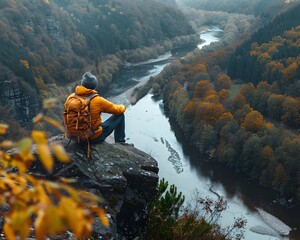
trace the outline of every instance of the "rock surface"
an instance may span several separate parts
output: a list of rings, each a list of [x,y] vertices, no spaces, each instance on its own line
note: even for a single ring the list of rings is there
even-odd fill
[[[46,178],[53,179],[60,177],[76,178],[77,181],[74,186],[104,197],[106,210],[110,219],[110,229],[103,228],[99,222],[94,225],[96,239],[134,239],[139,233],[145,223],[147,203],[155,197],[158,180],[158,166],[156,160],[147,154],[137,149],[132,145],[117,143],[111,144],[106,142],[95,145],[91,145],[91,155],[89,160],[87,157],[87,147],[81,146],[73,141],[68,145],[69,141],[61,136],[56,136],[48,140],[50,144],[59,142],[64,146],[69,155],[73,163],[67,164],[56,163],[55,168],[51,174],[44,171],[42,167],[37,160],[30,170],[34,174],[39,174]],[[36,153],[35,147],[32,152]]]
[[[251,231],[259,234],[264,235],[275,237],[279,239],[281,239],[281,236],[275,231],[271,229],[268,229],[265,227],[257,225],[258,226],[251,227],[250,229]]]
[[[262,209],[258,208],[257,211],[258,211],[260,215],[267,224],[273,229],[281,235],[284,236],[288,236],[291,230],[292,230],[291,227],[290,227],[274,216],[266,212]]]

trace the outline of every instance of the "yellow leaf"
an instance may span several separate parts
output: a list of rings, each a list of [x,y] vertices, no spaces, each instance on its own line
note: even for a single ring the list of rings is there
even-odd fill
[[[35,142],[39,144],[47,144],[47,139],[45,133],[43,131],[33,130],[32,133],[32,137]]]
[[[19,234],[21,239],[26,239],[29,235],[30,231],[31,219],[31,213],[29,210],[28,212],[26,208],[22,210],[13,211],[9,217],[10,225],[14,231],[15,232]]]
[[[37,194],[39,199],[40,205],[39,203],[38,207],[43,210],[47,208],[48,204],[51,204],[51,201],[49,197],[46,193],[44,188],[43,188],[42,184],[40,184],[36,186]]]
[[[91,217],[90,219],[86,219],[83,221],[82,228],[80,235],[78,235],[78,238],[87,238],[91,232],[92,230],[92,226],[93,220]]]
[[[28,168],[28,164],[27,163],[32,161],[35,160],[35,159],[31,152],[32,140],[29,138],[22,138],[17,144],[19,154],[21,158],[24,162],[24,163]],[[13,158],[17,158],[16,156]]]
[[[5,153],[3,156],[3,160],[7,161],[11,161],[12,158],[11,155]]]
[[[46,109],[55,108],[57,105],[58,99],[54,98],[48,98],[50,99],[45,99],[43,102],[43,108]]]
[[[44,240],[46,235],[46,230],[47,228],[45,218],[45,211],[41,210],[39,210],[37,214],[37,215],[36,219],[34,223],[35,233],[35,238],[38,240]]]
[[[44,185],[48,191],[49,192],[53,191],[51,189],[51,188],[56,189],[61,189],[61,188],[60,184],[53,182],[44,182]]]
[[[32,140],[29,138],[25,138],[21,139],[18,143],[18,146],[20,154],[29,152],[32,144]]]
[[[34,117],[32,121],[34,122],[32,123],[36,123],[41,121],[43,117],[43,115],[44,114],[40,113],[35,117]]]
[[[9,162],[5,161],[2,161],[0,158],[0,166],[5,169],[9,167]]]
[[[23,174],[19,174],[16,178],[17,182],[19,183],[20,187],[24,189],[27,188],[27,182],[26,178],[24,178]]]
[[[0,147],[7,149],[10,149],[16,146],[16,143],[12,141],[6,140],[4,140],[4,141],[0,143]]]
[[[28,208],[27,208],[26,212],[27,216],[31,216],[34,212],[34,207],[30,207]]]
[[[89,201],[93,203],[96,203],[100,201],[101,199],[101,198],[95,195],[93,195],[85,191],[81,191],[79,194],[82,199],[83,197],[83,201]]]
[[[64,163],[68,163],[70,161],[69,157],[64,148],[61,144],[54,143],[53,145],[52,143],[52,148],[54,152],[55,155],[60,162]]]
[[[27,202],[30,198],[30,202],[31,200],[32,202],[36,201],[35,195],[35,191],[32,189],[26,189],[28,190],[24,191],[18,195],[19,199],[24,200],[22,201]]]
[[[20,159],[15,158],[10,162],[12,163],[10,163],[12,167],[14,167],[18,168],[19,172],[24,173],[27,169],[27,168],[24,162],[20,161],[18,160]]]
[[[75,202],[80,202],[80,197],[79,199],[78,193],[75,189],[65,184],[61,186],[63,187],[62,188],[66,191],[67,191],[67,192],[71,197],[74,203]]]
[[[16,238],[16,237],[13,230],[11,226],[8,222],[9,221],[5,221],[3,229],[6,237],[8,240],[15,240]]]
[[[27,155],[30,151],[32,144],[32,140],[29,138],[25,138],[21,139],[18,143],[18,145],[19,153],[22,157]]]
[[[48,210],[47,208],[46,216],[46,220],[48,227],[47,232],[52,236],[58,235],[58,234],[62,233],[65,228],[60,211],[59,213],[58,208],[51,206]]]
[[[51,172],[53,168],[54,163],[53,160],[50,150],[47,144],[37,144],[37,152],[39,156],[39,158],[43,165],[45,167],[48,172]]]
[[[45,121],[52,125],[58,129],[62,132],[65,132],[64,128],[62,127],[60,123],[53,119],[49,117],[45,116],[43,118],[44,122]]]
[[[105,227],[109,227],[109,220],[106,216],[106,214],[104,210],[105,209],[100,208],[98,210],[97,208],[97,213],[100,220]]]
[[[62,194],[60,190],[61,190],[61,185],[57,183],[49,182],[45,182],[44,185],[48,194],[51,194],[52,198],[52,199],[56,199],[55,198],[59,200],[62,196]]]
[[[27,180],[28,181],[34,186],[37,184],[37,179],[30,175],[27,174],[24,176]]]
[[[8,177],[5,178],[4,179],[3,177],[2,182],[5,183],[6,187],[8,187],[14,189],[16,182]]]
[[[66,227],[63,222],[59,209],[52,205],[50,205],[46,208],[38,210],[36,220],[34,224],[35,227],[36,239],[44,239],[48,235],[54,236],[59,234],[63,232],[66,228]]]
[[[61,177],[60,180],[61,182],[69,184],[70,183],[74,183],[78,181],[75,179],[73,179]]]
[[[74,229],[76,228],[75,222],[72,220],[76,219],[75,212],[74,213],[75,209],[76,211],[77,205],[71,198],[63,197],[62,197],[61,201],[60,199],[59,207],[61,210],[61,211],[65,217],[68,227],[73,230]]]
[[[9,127],[7,124],[0,123],[0,135],[2,135],[6,134]]]
[[[7,204],[7,203],[4,196],[0,196],[0,205],[4,205]]]
[[[59,208],[60,208],[62,213],[64,216],[66,221],[69,228],[74,234],[77,238],[81,238],[86,237],[88,236],[92,229],[92,226],[93,220],[90,216],[90,212],[81,208],[80,209],[78,205],[73,199],[69,198],[63,197],[60,202]]]

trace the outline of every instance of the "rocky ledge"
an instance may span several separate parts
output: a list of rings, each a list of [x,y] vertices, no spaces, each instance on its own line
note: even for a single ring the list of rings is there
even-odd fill
[[[34,174],[53,180],[59,177],[65,177],[77,179],[74,187],[84,189],[89,192],[101,196],[105,199],[105,207],[110,221],[110,225],[109,229],[102,227],[100,223],[96,222],[94,227],[96,239],[133,239],[138,236],[144,225],[147,214],[146,209],[147,203],[155,198],[158,179],[158,168],[157,161],[147,154],[137,149],[132,145],[117,143],[110,144],[106,142],[95,145],[91,145],[91,152],[89,160],[87,157],[87,148],[79,145],[73,141],[68,145],[69,141],[61,136],[56,136],[49,139],[49,143],[59,142],[64,146],[72,161],[70,164],[66,164],[56,163],[55,168],[51,174],[45,172],[37,160],[30,170]],[[34,147],[32,152],[36,153]]]

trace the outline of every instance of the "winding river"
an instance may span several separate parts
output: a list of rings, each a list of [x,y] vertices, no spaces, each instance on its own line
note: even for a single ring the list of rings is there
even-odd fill
[[[194,192],[198,191],[201,196],[217,199],[216,193],[225,197],[227,201],[228,208],[222,216],[220,223],[223,228],[233,223],[235,218],[242,217],[247,218],[247,223],[245,231],[245,240],[300,239],[299,212],[299,207],[289,208],[283,206],[274,201],[274,196],[268,190],[258,187],[247,182],[239,175],[217,163],[209,163],[200,157],[194,149],[184,143],[181,132],[176,128],[176,124],[171,124],[169,119],[165,114],[163,104],[161,99],[156,99],[149,93],[134,105],[130,105],[128,98],[131,91],[135,86],[148,80],[150,76],[156,75],[175,57],[168,53],[158,59],[124,69],[117,75],[116,80],[110,87],[106,95],[112,101],[116,103],[123,103],[127,106],[126,117],[126,131],[127,141],[134,144],[138,148],[154,157],[158,162],[160,171],[159,176],[168,180],[170,184],[175,184],[180,192],[181,190],[188,200],[192,198]],[[273,229],[264,221],[258,212],[257,208],[263,209],[280,219],[288,225],[297,230],[293,231],[289,238],[283,238],[275,233]],[[201,48],[213,42],[218,41],[221,30],[216,27],[203,31],[199,36],[206,41],[197,47]],[[263,227],[265,231],[273,232],[273,236],[260,234],[249,230],[254,227]]]

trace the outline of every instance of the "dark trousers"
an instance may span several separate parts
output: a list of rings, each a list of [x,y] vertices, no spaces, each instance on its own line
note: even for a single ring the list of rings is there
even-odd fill
[[[102,134],[96,138],[91,140],[90,139],[90,143],[99,143],[103,142],[114,130],[114,134],[115,142],[125,142],[125,118],[124,114],[120,114],[122,115],[113,115],[108,118],[105,122],[101,123],[102,130]]]

